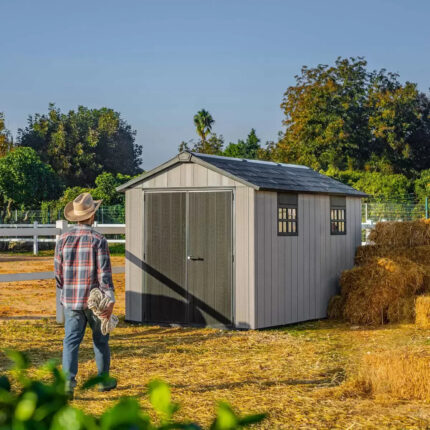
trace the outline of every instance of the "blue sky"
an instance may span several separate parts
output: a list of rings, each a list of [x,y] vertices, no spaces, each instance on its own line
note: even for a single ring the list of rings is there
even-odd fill
[[[144,169],[151,168],[174,155],[180,142],[195,137],[192,117],[200,108],[210,110],[216,122],[213,131],[223,135],[227,143],[245,137],[253,126],[263,141],[275,139],[282,126],[282,113],[279,106],[284,92],[302,66],[332,63],[339,56],[365,56],[371,68],[383,68],[401,74],[401,80],[416,81],[423,92],[430,88],[430,1],[405,1],[387,0],[333,1],[219,0],[215,1],[159,0],[85,0],[62,1],[58,0],[0,0],[0,46],[1,50],[0,85],[0,110],[5,113],[7,126],[15,134],[18,127],[23,127],[29,114],[47,111],[49,102],[54,102],[63,112],[84,105],[90,107],[109,106],[120,112],[137,132],[137,140],[144,148]]]

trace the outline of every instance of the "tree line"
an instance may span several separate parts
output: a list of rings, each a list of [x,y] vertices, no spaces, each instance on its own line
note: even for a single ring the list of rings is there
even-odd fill
[[[115,187],[141,173],[142,147],[135,142],[136,133],[118,112],[108,108],[92,109],[81,106],[64,114],[54,104],[50,104],[47,114],[37,114],[29,116],[25,127],[18,130],[17,142],[14,142],[10,133],[5,127],[4,115],[0,114],[0,202],[3,218],[10,214],[11,209],[38,209],[42,207],[54,210],[64,207],[66,202],[74,199],[80,192],[91,191],[96,198],[103,198],[106,204],[123,204],[123,195],[116,193]]]
[[[253,127],[246,138],[225,145],[224,136],[213,131],[215,120],[207,110],[201,108],[193,118],[197,138],[180,142],[179,149],[226,156],[289,163],[303,164],[366,192],[381,200],[422,200],[429,194],[430,174],[430,100],[428,95],[419,91],[416,83],[400,81],[399,75],[385,70],[369,70],[365,58],[337,58],[333,65],[304,66],[295,78],[295,84],[288,87],[283,96],[281,107],[284,115],[283,126],[276,140],[262,143]],[[115,187],[142,172],[142,147],[135,142],[136,131],[115,111],[109,108],[91,109],[81,106],[64,114],[53,104],[49,104],[48,113],[29,116],[25,127],[18,130],[16,143],[6,128],[4,115],[0,112],[0,207],[5,212],[18,208],[45,208],[57,210],[84,190],[88,190],[108,204],[123,204],[123,196],[115,192]]]
[[[410,82],[401,83],[399,75],[385,70],[368,70],[366,59],[359,58],[338,58],[333,65],[319,65],[313,68],[304,66],[295,78],[295,84],[287,88],[282,99],[281,108],[284,114],[283,127],[276,142],[270,141],[262,145],[253,128],[245,141],[240,140],[225,147],[223,138],[212,132],[213,119],[207,111],[201,110],[194,118],[197,133],[199,137],[197,141],[182,142],[178,149],[190,149],[194,151],[243,158],[254,158],[286,163],[303,164],[366,192],[381,200],[421,200],[430,194],[430,100],[428,95],[418,90],[417,84]]]

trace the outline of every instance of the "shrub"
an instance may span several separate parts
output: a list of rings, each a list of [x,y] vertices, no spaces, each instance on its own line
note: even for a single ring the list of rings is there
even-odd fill
[[[12,372],[20,388],[17,392],[12,389],[10,380],[6,375],[0,376],[0,429],[39,430],[153,430],[181,429],[196,430],[201,428],[198,424],[190,422],[179,422],[174,420],[174,414],[179,409],[179,405],[172,402],[170,390],[167,384],[161,381],[152,381],[148,387],[149,400],[157,415],[157,423],[153,422],[148,414],[142,410],[137,399],[133,398],[122,398],[115,405],[108,409],[99,417],[87,414],[81,410],[70,405],[66,393],[66,380],[64,374],[57,368],[57,364],[53,361],[48,362],[43,368],[51,374],[51,381],[47,383],[40,380],[30,378],[27,372],[29,361],[25,355],[16,351],[6,351],[6,355],[15,363]],[[265,418],[265,414],[238,416],[227,403],[220,403],[217,410],[217,414],[210,428],[212,430],[230,430],[243,428],[255,423],[261,422]],[[105,376],[98,376],[89,380],[83,385],[83,389],[91,388],[104,380]]]

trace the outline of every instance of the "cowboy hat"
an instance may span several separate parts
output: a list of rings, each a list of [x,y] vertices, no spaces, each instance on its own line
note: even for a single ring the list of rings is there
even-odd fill
[[[66,219],[73,222],[76,221],[81,221],[89,219],[98,209],[103,200],[98,200],[94,201],[90,193],[82,193],[71,202],[67,203],[64,210],[64,215]]]

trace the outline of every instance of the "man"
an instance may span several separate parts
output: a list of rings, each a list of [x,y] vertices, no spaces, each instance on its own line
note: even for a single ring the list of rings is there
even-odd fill
[[[101,316],[108,319],[112,314],[115,302],[109,250],[107,242],[104,236],[92,229],[95,215],[102,201],[94,201],[90,193],[82,193],[74,201],[67,204],[64,210],[65,219],[78,223],[70,231],[61,235],[56,245],[54,262],[55,270],[56,286],[61,289],[61,302],[64,308],[65,324],[65,335],[63,343],[63,357],[62,366],[68,381],[67,388],[69,396],[73,399],[73,392],[76,385],[76,377],[78,370],[78,357],[79,347],[83,339],[87,323],[91,326],[95,358],[99,375],[109,375],[110,361],[109,335],[103,335],[101,331],[101,320],[86,306],[92,288],[99,288],[110,300],[108,307]],[[116,380],[112,378],[105,378],[105,382],[99,386],[99,391],[108,391],[116,387]]]

